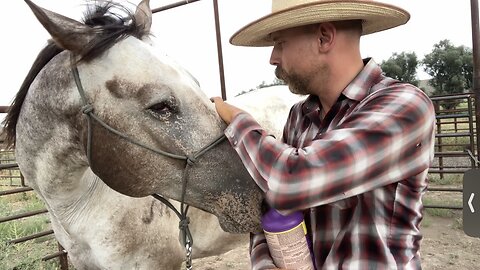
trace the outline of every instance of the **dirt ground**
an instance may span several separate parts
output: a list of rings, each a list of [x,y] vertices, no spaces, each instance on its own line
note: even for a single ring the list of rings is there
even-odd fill
[[[427,216],[425,219],[425,225],[422,229],[424,236],[423,242],[421,247],[422,265],[423,269],[428,270],[475,270],[480,269],[480,239],[467,236],[463,231],[456,220],[452,218],[446,218]],[[239,247],[220,256],[214,256],[193,261],[193,268],[197,270],[215,270],[219,269],[242,270],[250,269],[248,254],[248,243]]]

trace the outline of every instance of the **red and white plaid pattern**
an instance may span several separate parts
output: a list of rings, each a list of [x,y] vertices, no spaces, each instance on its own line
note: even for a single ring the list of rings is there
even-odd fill
[[[336,103],[322,121],[319,114],[321,106],[316,96],[310,96],[304,101],[293,106],[284,129],[282,141],[269,136],[249,114],[241,113],[233,121],[225,132],[230,142],[257,183],[265,193],[266,200],[271,207],[282,210],[304,210],[310,237],[312,241],[317,269],[421,269],[419,249],[422,236],[419,230],[423,207],[421,199],[427,188],[427,171],[433,159],[434,146],[435,113],[430,99],[420,90],[414,86],[396,81],[383,75],[379,66],[372,59],[367,59],[363,70],[344,90]],[[274,267],[270,257],[263,233],[251,236],[251,253],[252,269],[268,269]]]

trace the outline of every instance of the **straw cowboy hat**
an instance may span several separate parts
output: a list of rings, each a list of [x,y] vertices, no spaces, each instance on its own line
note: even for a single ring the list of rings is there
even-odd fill
[[[245,26],[235,33],[230,39],[230,43],[234,45],[245,46],[270,46],[274,43],[270,40],[269,35],[274,32],[285,29],[299,26],[324,22],[329,22],[345,20],[362,20],[363,31],[363,35],[381,31],[405,24],[409,20],[410,16],[408,12],[398,7],[392,5],[371,0],[272,0],[272,12],[269,14],[260,18]]]

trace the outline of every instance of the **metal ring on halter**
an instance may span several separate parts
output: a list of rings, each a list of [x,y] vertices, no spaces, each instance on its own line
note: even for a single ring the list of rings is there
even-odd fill
[[[186,252],[186,259],[185,257],[186,268],[187,270],[191,270],[193,269],[192,262],[192,246],[187,242],[185,246]]]

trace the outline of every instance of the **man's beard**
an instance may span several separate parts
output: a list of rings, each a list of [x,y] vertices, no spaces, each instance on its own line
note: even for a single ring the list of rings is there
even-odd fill
[[[288,85],[291,92],[295,94],[302,95],[308,95],[312,93],[311,89],[309,88],[309,84],[310,80],[309,79],[299,75],[294,72],[293,71],[290,75],[283,69],[279,66],[277,66],[275,70],[275,74],[277,78],[283,81]]]

